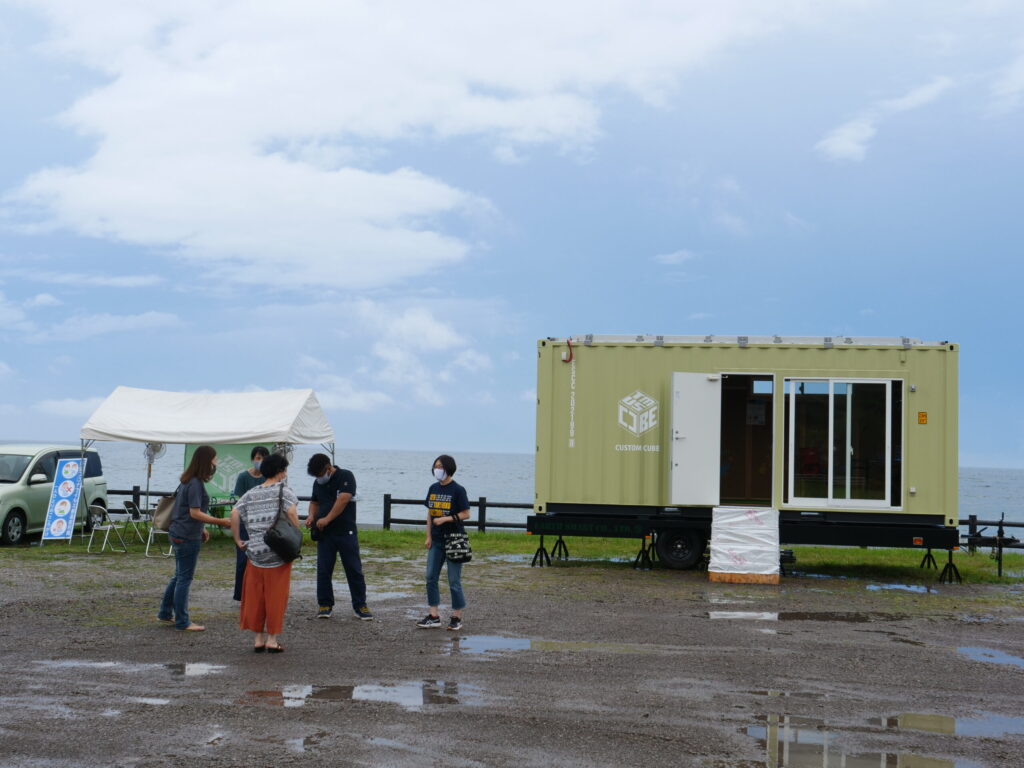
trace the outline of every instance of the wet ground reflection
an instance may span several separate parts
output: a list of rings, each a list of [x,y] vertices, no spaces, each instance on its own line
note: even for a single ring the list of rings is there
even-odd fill
[[[1013,656],[1002,651],[994,649],[979,647],[960,647],[957,651],[973,660],[1013,666],[1024,668],[1024,658]]]
[[[477,705],[483,702],[483,691],[477,686],[453,681],[426,680],[406,682],[331,686],[293,685],[274,690],[256,690],[247,692],[245,703],[289,707],[301,707],[311,702],[367,701],[393,703],[407,709],[415,710],[438,705]]]

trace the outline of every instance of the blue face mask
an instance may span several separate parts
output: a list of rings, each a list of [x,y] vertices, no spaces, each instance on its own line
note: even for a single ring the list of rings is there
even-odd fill
[[[324,474],[326,475],[316,477],[315,482],[320,485],[324,485],[328,483],[331,476],[328,474]]]
[[[253,468],[258,472],[260,469],[262,461],[257,459],[253,461]]]

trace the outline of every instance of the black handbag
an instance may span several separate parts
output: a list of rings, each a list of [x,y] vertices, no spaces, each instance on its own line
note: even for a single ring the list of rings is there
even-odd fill
[[[279,557],[287,563],[301,557],[302,533],[288,518],[283,512],[283,481],[279,489],[278,511],[272,524],[264,534],[264,543]]]
[[[446,559],[451,562],[461,563],[470,562],[473,557],[468,535],[460,518],[455,513],[453,517],[452,530],[444,532],[444,549]]]

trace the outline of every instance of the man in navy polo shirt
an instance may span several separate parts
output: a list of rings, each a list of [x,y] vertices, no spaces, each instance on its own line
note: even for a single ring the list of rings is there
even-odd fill
[[[327,455],[318,452],[312,456],[307,465],[307,473],[315,479],[306,523],[317,543],[317,582],[318,618],[331,618],[334,604],[332,578],[336,560],[340,556],[346,576],[355,615],[362,620],[372,620],[373,616],[366,604],[366,586],[361,564],[356,523],[356,482],[352,472],[335,466]]]

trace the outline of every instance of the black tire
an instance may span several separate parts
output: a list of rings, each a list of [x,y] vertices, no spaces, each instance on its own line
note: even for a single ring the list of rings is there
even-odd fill
[[[666,566],[673,569],[691,569],[697,565],[704,552],[706,543],[704,534],[696,529],[671,529],[657,532],[656,546],[659,557]]]
[[[12,510],[7,515],[0,530],[0,539],[3,543],[14,545],[21,543],[25,539],[26,533],[26,515],[20,510]]]

